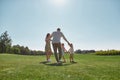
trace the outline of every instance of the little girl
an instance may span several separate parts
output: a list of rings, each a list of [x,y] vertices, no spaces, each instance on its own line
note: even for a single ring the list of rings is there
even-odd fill
[[[74,60],[73,56],[74,54],[74,50],[72,42],[70,45],[69,43],[70,49],[68,50],[70,54],[70,63],[76,63]]]

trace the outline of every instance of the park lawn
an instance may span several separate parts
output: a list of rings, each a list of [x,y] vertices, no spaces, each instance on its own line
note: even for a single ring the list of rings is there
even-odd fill
[[[65,56],[67,60],[67,63],[65,63],[61,66],[56,66],[55,64],[55,60],[54,56],[51,57],[52,61],[53,62],[44,64],[45,59],[45,55],[43,56],[33,56],[25,55],[7,54],[0,54],[0,80],[120,80],[120,56],[102,56],[91,54],[75,54],[75,61],[78,63],[72,64],[69,61],[69,56],[67,53]]]

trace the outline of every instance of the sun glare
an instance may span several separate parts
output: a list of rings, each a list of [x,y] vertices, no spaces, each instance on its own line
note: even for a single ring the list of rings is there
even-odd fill
[[[53,5],[57,7],[62,7],[66,5],[67,4],[67,0],[50,0],[50,1],[52,4]]]

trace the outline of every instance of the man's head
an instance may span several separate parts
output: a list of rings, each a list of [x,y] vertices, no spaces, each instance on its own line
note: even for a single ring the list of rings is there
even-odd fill
[[[57,28],[57,31],[61,31],[61,29],[59,28]]]

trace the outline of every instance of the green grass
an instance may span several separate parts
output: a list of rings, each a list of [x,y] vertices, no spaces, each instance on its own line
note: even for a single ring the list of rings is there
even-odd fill
[[[67,63],[65,63],[61,66],[58,66],[54,65],[55,61],[55,60],[54,56],[51,57],[52,61],[51,63],[44,64],[40,62],[46,61],[45,60],[45,56],[30,56],[24,55],[6,54],[0,54],[0,80],[120,80],[120,56],[101,56],[90,54],[84,54],[86,55],[80,54],[75,54],[75,61],[77,61],[77,63],[75,64],[71,64],[69,61],[69,56],[67,55],[64,56],[67,58]]]

